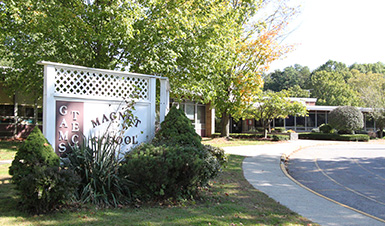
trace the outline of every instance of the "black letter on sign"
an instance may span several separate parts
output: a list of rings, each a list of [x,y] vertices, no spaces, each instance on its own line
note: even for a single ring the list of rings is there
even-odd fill
[[[97,117],[95,121],[93,120],[91,120],[93,127],[94,129],[95,127],[100,125],[100,123],[98,119]]]

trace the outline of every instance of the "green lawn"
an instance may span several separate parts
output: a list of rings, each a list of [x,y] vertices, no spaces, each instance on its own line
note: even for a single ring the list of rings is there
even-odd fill
[[[230,140],[229,140],[225,138],[204,138],[202,141],[203,144],[208,144],[217,147],[239,146],[250,145],[262,145],[275,143],[272,141],[261,140],[251,139],[241,139],[233,138]]]
[[[22,144],[21,143],[20,141],[8,141],[2,140],[4,141],[0,141],[0,160],[10,160],[14,159],[14,157],[18,147]]]
[[[218,178],[210,183],[210,188],[202,190],[200,199],[194,202],[188,201],[176,204],[165,203],[149,204],[140,204],[134,207],[125,207],[118,209],[97,209],[93,206],[86,206],[61,210],[51,214],[35,216],[30,216],[18,210],[18,198],[13,185],[9,183],[8,167],[11,165],[7,164],[0,165],[0,225],[187,225],[290,225],[314,225],[313,223],[291,211],[268,197],[263,193],[255,189],[244,179],[242,169],[242,162],[244,157],[231,155],[227,166]]]

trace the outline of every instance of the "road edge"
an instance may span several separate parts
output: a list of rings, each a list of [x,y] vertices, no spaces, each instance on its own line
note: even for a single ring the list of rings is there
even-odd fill
[[[301,187],[318,196],[334,203],[338,205],[354,211],[371,218],[381,222],[385,224],[385,220],[372,215],[362,211],[349,206],[341,203],[335,200],[325,196],[309,188],[298,181],[289,174],[287,170],[286,165],[288,161],[288,155],[284,154],[282,154],[280,160],[280,168],[284,175],[290,179],[292,181]],[[293,153],[298,151],[303,148],[300,148],[290,153],[289,156]]]

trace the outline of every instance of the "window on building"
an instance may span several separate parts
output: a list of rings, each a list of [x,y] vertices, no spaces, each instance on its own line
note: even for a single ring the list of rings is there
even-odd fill
[[[296,129],[299,130],[304,130],[305,128],[305,117],[296,117]]]
[[[326,123],[326,112],[320,111],[318,111],[317,114],[317,127],[318,127],[323,124]]]
[[[5,123],[7,124],[14,123],[14,106],[12,105],[0,105],[0,123]]]
[[[275,127],[284,127],[284,119],[280,118],[276,119],[275,120]]]
[[[295,123],[294,124],[295,118],[294,116],[288,116],[290,117],[286,118],[286,127],[294,127]]]
[[[204,124],[205,124],[205,106],[197,106],[197,123]]]
[[[369,115],[365,114],[364,117],[365,115],[365,129],[367,130],[371,130],[375,131],[375,126],[373,118]]]
[[[260,121],[261,120],[254,120],[254,126],[257,127],[262,127],[262,125]]]
[[[12,105],[0,105],[0,115],[3,116],[13,116],[14,114],[14,106]]]
[[[23,116],[28,117],[34,117],[34,108],[32,107],[25,107],[25,115]]]
[[[191,104],[186,104],[185,108],[186,106],[185,112],[187,117],[194,123],[195,123],[195,105]]]
[[[316,127],[315,122],[315,112],[310,112],[308,117],[307,118],[306,125],[308,128],[309,129]]]

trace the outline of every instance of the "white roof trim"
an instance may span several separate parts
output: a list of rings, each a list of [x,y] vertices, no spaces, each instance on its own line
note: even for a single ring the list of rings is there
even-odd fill
[[[320,106],[306,106],[307,110],[318,111],[331,111],[339,107],[340,106],[324,106],[318,105]],[[370,112],[373,110],[370,108],[356,107],[362,112]]]
[[[314,104],[317,100],[317,98],[304,98],[292,97],[287,98],[292,101],[295,101],[304,102],[302,101],[307,102],[314,102]]]

